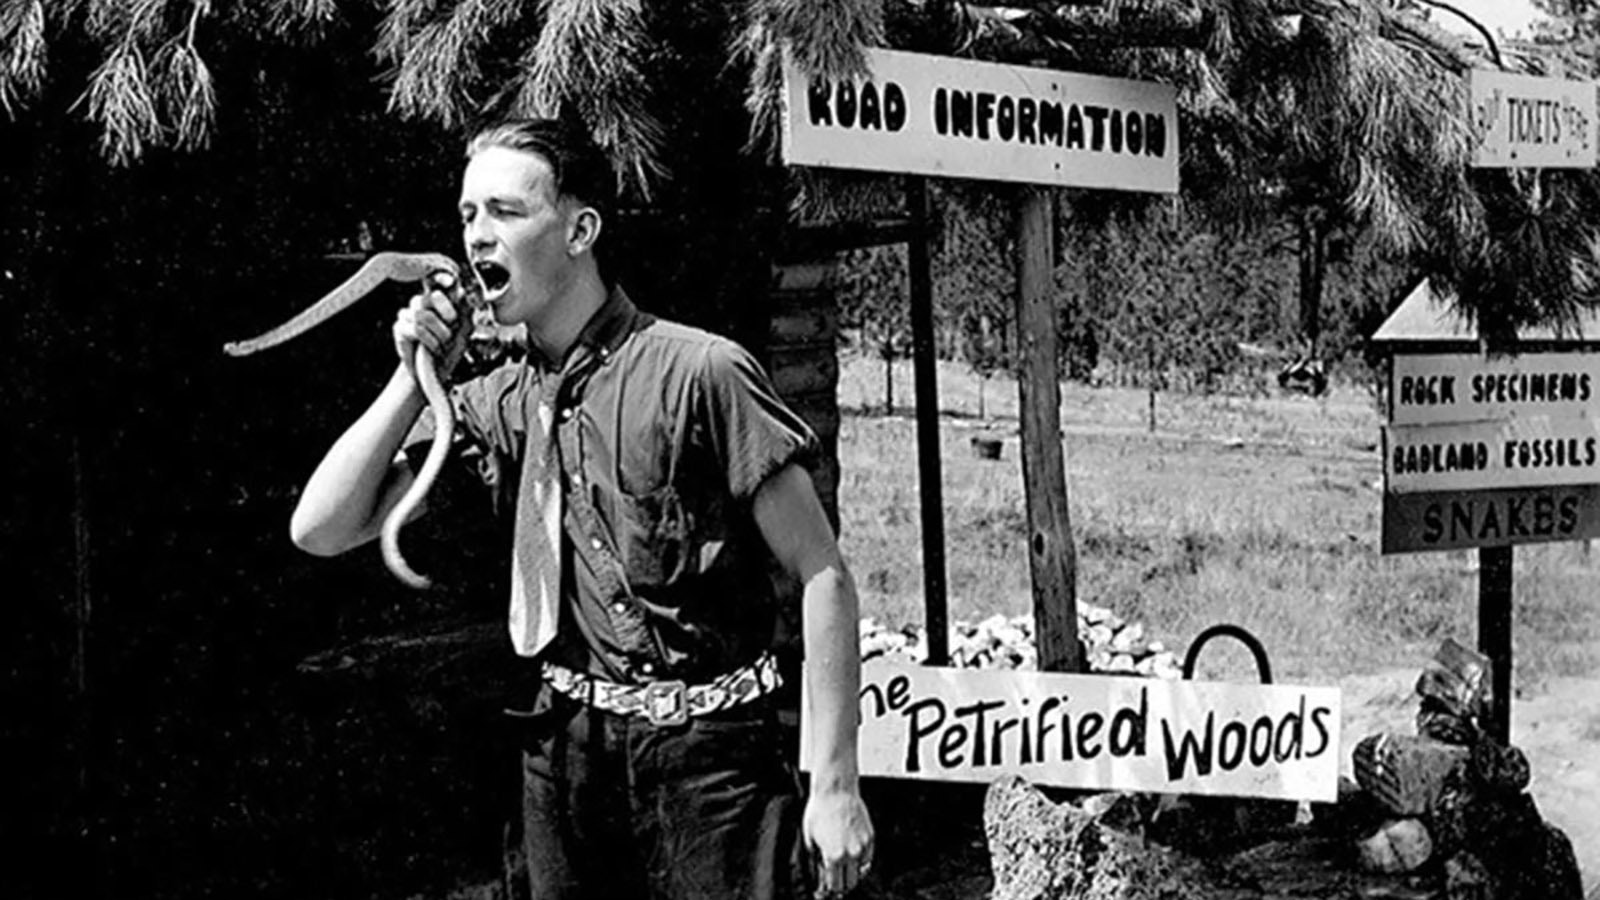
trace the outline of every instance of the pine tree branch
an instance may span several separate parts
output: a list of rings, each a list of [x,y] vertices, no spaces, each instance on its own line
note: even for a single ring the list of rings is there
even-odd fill
[[[638,0],[545,0],[545,20],[537,41],[522,58],[522,79],[512,108],[521,115],[558,116],[569,110],[577,113],[591,130],[598,144],[609,151],[625,176],[625,181],[649,197],[653,183],[666,175],[660,157],[664,131],[651,109],[652,86],[644,71],[644,57],[651,42]]]
[[[315,37],[335,21],[338,12],[336,0],[272,0],[270,13],[267,20],[268,28],[279,36],[287,38],[297,33]]]
[[[884,0],[747,0],[743,20],[735,35],[731,56],[751,65],[752,75],[744,104],[752,116],[746,151],[775,156],[782,112],[783,70],[787,54],[804,74],[838,80],[867,73],[865,48],[884,44]]]
[[[1478,20],[1452,4],[1436,0],[1417,0],[1425,5],[1446,11],[1464,20],[1482,35],[1497,67],[1504,69],[1504,63],[1497,44],[1491,32]]]
[[[151,90],[144,56],[130,30],[127,38],[119,43],[91,77],[90,85],[84,96],[88,104],[87,118],[101,126],[101,149],[113,165],[129,165],[141,156],[146,145],[160,140],[161,132],[155,99]]]
[[[46,41],[46,16],[43,0],[8,0],[0,8],[0,107],[8,118],[14,119],[25,106],[37,97],[42,88],[48,62],[48,47]]]

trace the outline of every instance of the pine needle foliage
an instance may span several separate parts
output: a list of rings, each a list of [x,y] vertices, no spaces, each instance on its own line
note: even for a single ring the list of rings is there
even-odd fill
[[[392,114],[460,130],[485,117],[511,113],[581,116],[612,156],[622,182],[644,197],[671,177],[667,161],[703,136],[672,113],[667,93],[715,91],[742,79],[751,156],[775,156],[786,60],[806,75],[840,79],[864,74],[867,47],[883,46],[1170,83],[1179,89],[1185,203],[1238,230],[1302,210],[1334,229],[1368,232],[1456,294],[1485,333],[1503,335],[1531,322],[1570,322],[1595,296],[1600,273],[1593,219],[1600,195],[1594,172],[1512,173],[1469,169],[1472,138],[1464,103],[1467,70],[1501,65],[1530,73],[1594,67],[1595,16],[1588,0],[1540,0],[1571,25],[1564,40],[1547,35],[1539,47],[1486,52],[1431,25],[1417,0],[1108,0],[1060,3],[939,0],[747,0],[719,7],[645,0],[277,0],[223,4],[208,0],[0,0],[0,111],[11,120],[52,92],[82,93],[69,110],[98,126],[105,158],[128,165],[154,148],[203,149],[216,131],[216,65],[253,66],[249,55],[220,52],[280,41],[315,42],[341,29],[364,28]],[[810,171],[791,178],[795,196],[823,216],[897,208],[898,179]],[[1069,191],[1076,222],[1140,213],[1149,201],[1104,192]],[[664,21],[710,15],[719,41],[675,46]],[[671,84],[669,61],[726,52],[728,64],[694,70],[718,84]]]
[[[544,0],[543,21],[537,40],[526,53],[512,111],[523,115],[557,116],[570,111],[589,125],[601,145],[611,149],[614,161],[643,192],[664,173],[659,164],[664,130],[652,110],[652,86],[646,74],[645,59],[653,47],[643,23],[641,0]]]
[[[43,0],[3,0],[0,4],[0,109],[9,117],[13,118],[38,95],[42,87],[48,62],[48,50],[45,37],[46,17]]]
[[[731,44],[730,57],[751,69],[746,105],[752,121],[749,149],[775,158],[778,129],[782,114],[782,84],[785,55],[791,57],[802,72],[834,80],[863,75],[867,71],[864,48],[884,45],[885,13],[881,0],[747,0],[741,24]]]

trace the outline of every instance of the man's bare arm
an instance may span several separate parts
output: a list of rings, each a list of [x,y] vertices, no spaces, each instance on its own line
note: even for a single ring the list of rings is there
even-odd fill
[[[755,495],[754,519],[778,560],[803,581],[803,638],[806,660],[812,764],[811,786],[803,821],[804,833],[818,857],[821,888],[841,892],[853,889],[871,862],[874,830],[860,795],[857,752],[858,698],[860,688],[859,605],[853,581],[843,561],[809,475],[799,465],[790,465],[767,479]]]
[[[424,406],[423,396],[408,372],[400,366],[373,404],[339,437],[311,475],[290,521],[291,540],[301,549],[319,556],[337,555],[376,538],[387,515],[414,478],[409,465],[397,457],[400,445]]]
[[[446,275],[436,277],[427,291],[416,296],[398,315],[391,331],[395,349],[402,362],[373,404],[336,441],[310,477],[291,519],[291,538],[297,547],[317,555],[332,556],[373,540],[380,533],[384,519],[414,479],[410,467],[397,457],[402,442],[426,403],[411,364],[418,347],[438,355],[452,338],[456,313],[447,295],[454,281]]]

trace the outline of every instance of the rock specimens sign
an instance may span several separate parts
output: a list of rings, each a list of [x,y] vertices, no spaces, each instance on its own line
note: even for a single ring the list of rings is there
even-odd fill
[[[789,164],[1024,182],[1036,184],[1177,193],[1179,151],[1175,88],[1168,85],[879,49],[868,49],[869,78],[834,82],[807,78],[790,59],[785,64],[783,158]]]
[[[1597,107],[1596,82],[1576,81],[1473,69],[1469,77],[1471,120],[1479,140],[1473,166],[1488,168],[1518,168],[1541,167],[1587,168],[1596,166],[1600,158],[1597,148]]]
[[[1088,789],[1242,796],[1325,801],[1335,800],[1338,774],[1340,706],[1337,688],[1233,684],[1003,670],[935,668],[879,658],[863,664],[859,755],[862,775],[931,780],[987,782],[1012,773],[1038,784]],[[800,746],[810,748],[809,734]]]

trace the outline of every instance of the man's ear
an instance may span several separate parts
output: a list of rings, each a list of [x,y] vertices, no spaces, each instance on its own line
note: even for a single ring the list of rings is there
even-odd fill
[[[568,252],[570,257],[577,257],[587,250],[592,250],[602,230],[602,220],[598,211],[592,207],[582,205],[576,211],[569,223],[568,236]]]

